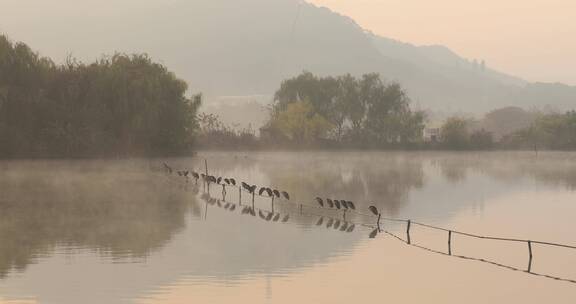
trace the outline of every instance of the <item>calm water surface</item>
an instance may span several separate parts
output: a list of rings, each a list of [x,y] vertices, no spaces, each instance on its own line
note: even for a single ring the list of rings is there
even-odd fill
[[[474,239],[456,235],[452,239],[452,254],[466,258],[447,256],[447,233],[418,226],[411,226],[409,245],[393,236],[406,240],[406,223],[382,222],[383,232],[370,240],[375,218],[356,214],[314,209],[316,196],[353,200],[360,212],[367,213],[369,204],[377,206],[386,217],[406,219],[476,234],[556,242],[576,245],[576,153],[492,152],[488,153],[344,152],[245,153],[205,152],[196,157],[158,160],[78,161],[0,161],[0,303],[285,303],[359,303],[378,300],[406,303],[575,303],[576,297],[576,260],[576,250],[534,245],[532,271],[563,280],[527,274],[528,252],[526,244]],[[161,170],[162,160],[177,168],[204,170],[204,158],[208,163],[210,173],[288,191],[292,202],[275,201],[273,215],[270,199],[257,197],[254,202],[255,216],[241,213],[246,206],[252,206],[251,196],[243,192],[240,206],[238,189],[228,188],[224,202],[221,187],[212,185],[210,191],[178,177],[167,177]]]

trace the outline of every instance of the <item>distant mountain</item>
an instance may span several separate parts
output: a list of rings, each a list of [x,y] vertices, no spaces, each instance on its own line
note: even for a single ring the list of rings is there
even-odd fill
[[[192,91],[203,91],[208,97],[208,102],[215,101],[221,96],[272,96],[282,80],[306,70],[319,75],[355,74],[379,72],[384,78],[402,83],[417,107],[447,112],[461,112],[482,113],[502,106],[519,106],[525,108],[550,106],[559,109],[573,108],[576,103],[576,87],[559,84],[529,83],[519,78],[496,71],[478,62],[462,58],[444,46],[415,46],[375,35],[358,26],[353,20],[330,10],[296,0],[173,0],[152,5],[124,5],[111,0],[87,0],[81,4],[72,5],[64,11],[46,5],[44,13],[33,20],[19,20],[27,25],[0,21],[0,28],[15,40],[22,40],[38,49],[41,53],[62,58],[70,52],[79,58],[91,60],[103,53],[122,52],[146,52],[166,65],[189,83]],[[89,14],[82,13],[83,7],[93,7]],[[239,103],[247,98],[239,97]]]

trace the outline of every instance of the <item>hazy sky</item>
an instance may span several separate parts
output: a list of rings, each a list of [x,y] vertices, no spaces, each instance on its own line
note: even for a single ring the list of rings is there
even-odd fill
[[[576,85],[576,0],[386,0],[307,0],[315,4],[328,7],[335,11],[353,18],[364,28],[383,36],[415,44],[438,44],[445,45],[464,57],[482,59],[492,68],[533,81],[560,82]],[[97,15],[124,14],[134,12],[134,7],[146,7],[165,6],[183,0],[150,0],[94,1],[61,0],[55,1],[33,0],[0,0],[0,32],[4,25],[10,25],[10,32],[15,40],[27,38],[25,34],[35,30],[39,22],[45,22],[56,9],[60,17],[69,14],[75,18],[80,18]],[[32,40],[27,42],[34,46],[41,45]],[[114,3],[113,9],[102,2]]]
[[[355,19],[362,27],[380,35],[416,44],[441,44],[449,47],[464,57],[485,59],[488,65],[499,70],[534,81],[563,82],[576,85],[576,0],[434,0],[310,0],[310,2],[324,6]]]

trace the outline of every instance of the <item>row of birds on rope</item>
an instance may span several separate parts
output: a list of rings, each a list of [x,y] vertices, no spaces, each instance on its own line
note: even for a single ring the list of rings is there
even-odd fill
[[[213,183],[223,185],[236,186],[238,182],[233,178],[216,177],[211,175],[201,174],[193,171],[183,170],[179,170],[175,172],[180,176],[185,177],[187,180],[190,175],[198,182],[199,178],[208,183]],[[321,208],[327,208],[347,211],[351,210],[356,212],[356,206],[353,201],[345,200],[340,200],[327,198],[326,200],[316,196],[315,200]],[[264,197],[264,194],[272,198],[280,198],[282,197],[287,200],[290,200],[290,196],[288,192],[270,188],[268,187],[259,187],[258,195]],[[245,182],[241,182],[241,187],[254,196],[258,187],[257,185],[251,185]],[[380,222],[381,214],[375,206],[372,205],[368,208],[374,216],[378,216],[378,226]],[[167,164],[163,163],[164,167],[168,174],[172,174],[175,170]]]

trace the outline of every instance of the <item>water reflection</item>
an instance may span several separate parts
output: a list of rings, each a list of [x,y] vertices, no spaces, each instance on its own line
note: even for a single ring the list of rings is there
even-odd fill
[[[536,187],[552,192],[576,190],[576,157],[572,154],[541,155],[504,153],[469,154],[447,153],[244,153],[211,152],[200,154],[198,158],[186,158],[161,160],[101,161],[0,162],[0,295],[15,299],[33,297],[42,302],[69,303],[131,303],[143,298],[149,299],[176,284],[204,286],[208,284],[238,285],[255,278],[289,277],[311,272],[320,265],[336,265],[343,259],[364,255],[371,228],[362,226],[374,220],[338,211],[299,210],[298,203],[314,205],[316,196],[354,201],[358,210],[366,212],[369,205],[374,204],[388,216],[418,219],[423,222],[443,223],[444,228],[476,222],[477,231],[500,235],[499,231],[511,228],[505,224],[489,225],[491,217],[469,219],[467,212],[513,192],[523,193]],[[269,198],[257,198],[251,211],[251,198],[243,195],[240,206],[236,189],[228,188],[225,201],[220,198],[221,189],[213,186],[210,196],[202,196],[202,189],[178,179],[168,178],[156,169],[163,160],[178,168],[204,170],[204,158],[208,161],[210,173],[288,191],[292,204],[276,201],[273,209]],[[556,230],[547,230],[536,238],[555,241],[570,241],[569,233],[555,234]],[[502,213],[505,218],[514,218],[517,226],[531,236],[538,231],[531,223],[519,221],[512,213]],[[555,214],[559,217],[568,216],[570,208],[566,199]],[[561,231],[573,231],[576,226],[572,222],[563,224]],[[523,211],[527,206],[514,201],[509,208]],[[339,293],[355,293],[355,288],[350,288]],[[384,263],[379,258],[365,263]],[[419,263],[400,259],[396,263]],[[418,277],[418,268],[410,272]]]

